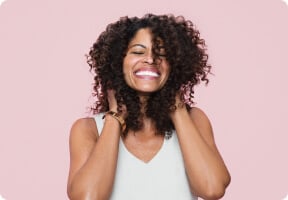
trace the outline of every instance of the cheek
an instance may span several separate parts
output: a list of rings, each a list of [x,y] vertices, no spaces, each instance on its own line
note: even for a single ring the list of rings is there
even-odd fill
[[[122,69],[125,75],[125,73],[127,64],[126,63],[126,59],[124,57],[122,64]]]
[[[167,80],[170,74],[171,70],[171,69],[170,65],[166,62],[165,61],[164,69],[166,73],[167,78]]]
[[[124,79],[127,84],[128,84],[128,86],[131,81],[130,78],[131,80],[131,66],[130,68],[129,63],[126,63],[128,62],[124,60],[123,63],[122,67]]]
[[[130,73],[131,70],[128,70],[130,69],[126,66],[128,65],[123,64],[123,73],[124,79],[126,83],[129,82],[131,74],[130,76],[131,71]]]
[[[142,59],[139,57],[128,56],[124,58],[123,61],[122,68],[123,66],[123,73],[126,75],[133,73],[133,70],[136,65],[140,62],[141,62]]]
[[[170,75],[171,69],[169,65],[167,65],[167,67],[166,65],[164,70],[165,72],[165,77],[164,75],[162,82],[163,80],[162,84],[165,85]]]
[[[123,69],[123,72],[127,72],[126,73],[130,70],[131,70],[131,66],[133,65],[133,60],[130,59],[125,57],[123,61],[123,65],[122,63],[123,67],[122,65]]]

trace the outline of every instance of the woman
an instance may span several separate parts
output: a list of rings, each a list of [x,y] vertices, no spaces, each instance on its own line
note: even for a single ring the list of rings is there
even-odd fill
[[[73,200],[111,199],[124,200],[155,199],[159,200],[166,199],[196,199],[200,197],[204,199],[218,199],[222,197],[230,181],[230,175],[218,151],[214,141],[212,129],[208,118],[202,110],[193,106],[193,87],[202,81],[208,82],[207,75],[211,68],[207,63],[208,56],[205,52],[205,43],[191,22],[180,16],[147,14],[141,18],[134,18],[123,17],[118,21],[107,26],[106,30],[101,34],[89,52],[88,61],[91,68],[95,73],[95,83],[94,90],[97,97],[93,110],[96,114],[94,118],[79,119],[72,125],[70,139],[70,169],[68,183],[68,197]]]

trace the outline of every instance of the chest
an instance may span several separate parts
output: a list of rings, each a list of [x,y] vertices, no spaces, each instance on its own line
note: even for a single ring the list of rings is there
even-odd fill
[[[162,137],[158,136],[160,137],[155,137],[151,139],[142,140],[138,140],[134,137],[129,137],[124,139],[126,140],[122,140],[124,147],[129,153],[137,159],[143,161],[144,163],[148,163],[150,161],[159,153],[165,142],[164,137]]]
[[[143,200],[156,200],[162,199],[173,200],[177,199],[186,200],[193,200],[198,199],[191,193],[188,180],[186,174],[184,164],[178,141],[173,137],[167,141],[165,138],[160,148],[156,154],[150,161],[146,162],[138,158],[127,149],[123,141],[120,139],[118,158],[113,190],[110,200],[128,200],[132,199]],[[133,152],[134,153],[143,147],[135,148]]]

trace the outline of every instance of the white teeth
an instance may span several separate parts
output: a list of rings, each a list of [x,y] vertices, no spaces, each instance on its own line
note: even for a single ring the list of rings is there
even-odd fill
[[[147,71],[139,71],[134,74],[141,76],[146,76],[159,77],[159,74],[155,73],[157,72]]]

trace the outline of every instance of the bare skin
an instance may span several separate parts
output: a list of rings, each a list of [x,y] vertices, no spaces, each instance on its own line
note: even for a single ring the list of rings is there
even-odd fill
[[[79,119],[72,125],[70,136],[70,169],[67,188],[68,195],[71,200],[102,200],[109,199],[113,185],[117,163],[119,142],[121,138],[120,125],[118,121],[107,114],[101,134],[99,134],[95,121],[91,118]],[[230,181],[230,175],[216,146],[211,125],[208,118],[203,111],[198,108],[193,108],[189,111],[185,107],[178,107],[175,112],[170,113],[170,117],[175,127],[184,161],[184,163],[191,189],[195,195],[208,200],[214,200],[222,197]],[[164,59],[159,66],[155,66],[152,56],[151,45],[151,37],[150,32],[144,29],[138,33],[132,41],[132,47],[134,41],[137,49],[131,47],[124,61],[125,79],[128,84],[131,83],[131,87],[138,90],[143,112],[145,107],[145,102],[149,96],[149,91],[153,92],[161,88],[169,75],[169,65]],[[138,132],[128,131],[127,137],[123,141],[127,149],[136,157],[144,162],[148,162],[157,154],[163,143],[165,137],[156,135],[155,136],[156,128],[150,118],[143,117],[143,128]],[[139,75],[135,75],[135,71],[144,70],[154,72],[156,67],[160,78],[151,78],[148,80]],[[108,91],[109,110],[117,112],[117,103],[113,91]],[[176,95],[176,106],[181,102],[179,95]],[[124,111],[121,116],[125,118],[126,113]]]
[[[108,199],[111,193],[114,179],[118,153],[118,149],[120,137],[120,123],[112,117],[107,114],[102,132],[100,137],[94,119],[89,118],[77,120],[72,126],[70,136],[70,170],[68,180],[68,185],[67,189],[69,198],[72,200],[79,200],[86,199],[84,200]],[[116,112],[117,110],[117,104],[113,93],[109,91],[109,105],[111,109]]]
[[[184,161],[185,167],[192,191],[198,196],[204,199],[219,199],[224,195],[226,187],[229,185],[231,177],[219,152],[215,143],[212,127],[208,118],[204,112],[198,108],[193,107],[189,113],[185,107],[181,108],[177,108],[175,112],[171,113],[170,116],[175,127]],[[176,100],[176,106],[178,101],[180,103],[180,99],[177,95]]]
[[[120,137],[120,124],[113,118],[107,115],[101,135],[99,136],[95,122],[93,118],[80,119],[75,122],[71,130],[70,143],[71,161],[68,185],[68,194],[71,200],[85,199],[90,200],[101,199],[109,199],[112,190],[117,162],[118,148]],[[225,189],[228,185],[230,181],[230,175],[219,153],[215,144],[212,129],[209,120],[203,111],[197,108],[193,108],[189,113],[185,108],[179,108],[173,113],[171,113],[171,118],[175,126],[181,149],[187,174],[193,193],[204,199],[218,199],[224,195]],[[149,162],[157,153],[162,145],[164,138],[153,134],[155,129],[149,119],[144,118],[144,125],[143,129],[135,134],[132,132],[128,132],[128,136],[123,141],[128,150],[139,159],[145,162]]]

